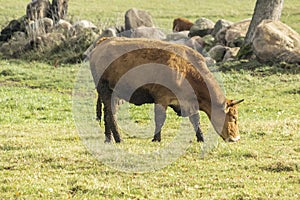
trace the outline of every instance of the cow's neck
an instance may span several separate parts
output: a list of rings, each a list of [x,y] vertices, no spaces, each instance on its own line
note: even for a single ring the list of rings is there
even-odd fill
[[[202,86],[199,87],[197,94],[196,94],[199,100],[199,106],[200,110],[204,111],[208,116],[210,120],[216,120],[218,119],[214,119],[212,111],[213,112],[215,112],[224,109],[226,101],[226,98],[222,91],[217,82],[213,79],[212,81],[208,82],[206,89],[203,90],[204,87]]]

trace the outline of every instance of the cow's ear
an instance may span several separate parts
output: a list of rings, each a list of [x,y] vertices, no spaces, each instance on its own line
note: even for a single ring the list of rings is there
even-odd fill
[[[233,106],[238,104],[244,101],[244,99],[240,99],[242,100],[227,100],[225,106],[224,110],[226,114],[227,113],[228,113],[231,107],[233,107]]]
[[[233,100],[229,103],[226,105],[229,107],[231,107],[240,103],[244,101],[244,99],[240,99],[242,100]]]

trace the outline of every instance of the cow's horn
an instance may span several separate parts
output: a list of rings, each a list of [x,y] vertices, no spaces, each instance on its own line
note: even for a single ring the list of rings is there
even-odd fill
[[[229,106],[233,106],[238,104],[244,101],[244,99],[240,99],[242,100],[235,100],[230,103]]]

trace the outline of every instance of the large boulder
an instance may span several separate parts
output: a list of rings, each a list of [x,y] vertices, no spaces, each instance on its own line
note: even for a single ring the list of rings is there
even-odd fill
[[[242,21],[241,21],[233,24],[220,30],[215,36],[215,37],[217,41],[218,42],[224,45],[231,47],[235,47],[241,45],[241,43],[240,41],[246,36],[251,20],[252,19],[247,19]]]
[[[192,27],[191,26],[189,35],[190,37],[197,36],[203,37],[204,36],[211,33],[215,25],[215,23],[208,19],[204,18],[201,18],[197,20],[196,21]]]
[[[265,62],[277,62],[284,61],[290,63],[300,63],[300,35],[295,31],[288,26],[279,21],[265,20],[258,25],[254,34],[254,38],[252,43],[252,47],[255,54],[260,61]]]
[[[139,10],[134,8],[129,10],[125,13],[125,30],[128,30],[135,29],[141,26],[150,27],[154,27],[153,23],[152,18],[149,13],[143,10]]]

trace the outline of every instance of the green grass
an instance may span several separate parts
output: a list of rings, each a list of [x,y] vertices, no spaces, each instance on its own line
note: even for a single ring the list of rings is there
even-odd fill
[[[199,198],[210,199],[298,199],[300,156],[299,142],[300,138],[299,131],[299,86],[300,81],[299,67],[288,70],[283,66],[263,66],[255,70],[249,70],[258,63],[230,63],[236,67],[229,68],[228,64],[222,67],[222,76],[227,93],[230,97],[245,98],[245,102],[240,107],[240,125],[242,140],[236,144],[227,144],[219,139],[218,144],[212,149],[205,151],[205,144],[191,143],[186,152],[173,163],[160,170],[147,173],[127,173],[116,170],[99,161],[89,153],[79,138],[72,116],[72,99],[70,95],[79,65],[55,67],[48,65],[34,62],[28,63],[13,60],[9,61],[2,60],[1,65],[0,76],[1,89],[0,98],[1,119],[0,146],[1,155],[0,164],[0,196],[5,199],[14,198],[47,199],[51,198],[98,199],[158,199],[165,198],[194,199]],[[150,143],[150,138],[134,138],[127,134],[123,134],[125,141],[119,148],[134,152],[143,148],[149,151],[162,148],[176,131],[176,121],[181,120],[169,111],[170,116],[163,132],[163,144]],[[143,125],[151,116],[148,106],[143,109],[133,109],[134,119]],[[202,124],[208,138],[208,120],[202,113]],[[13,73],[1,73],[10,69]],[[36,87],[43,82],[43,87]]]
[[[300,173],[300,118],[299,114],[300,102],[300,66],[281,63],[271,66],[248,61],[226,63],[219,66],[228,98],[245,99],[239,108],[239,119],[241,135],[241,141],[234,144],[225,143],[220,138],[211,147],[209,143],[200,144],[195,142],[195,137],[185,153],[172,163],[159,170],[146,173],[130,173],[119,171],[96,159],[82,142],[74,122],[72,103],[72,92],[80,65],[60,65],[55,68],[51,61],[46,64],[39,62],[26,62],[18,60],[0,60],[0,199],[281,199],[299,199]],[[148,9],[158,23],[170,28],[172,19],[180,15],[193,19],[203,15],[209,18],[216,19],[223,16],[234,21],[250,16],[254,5],[254,0],[247,4],[242,4],[249,1],[225,1],[224,6],[213,7],[218,3],[210,1],[201,1],[197,7],[186,1],[164,1],[159,4],[159,9],[155,9],[154,3],[139,3],[120,1],[92,1],[82,4],[78,1],[70,1],[70,14],[82,19],[87,18],[97,23],[104,16],[112,16],[112,20],[118,19],[126,9],[133,6]],[[146,137],[135,136],[135,133],[122,128],[124,143],[115,147],[133,152],[146,151],[154,151],[168,145],[173,138],[181,121],[172,111],[168,109],[168,120],[164,127],[162,135],[162,144],[150,143],[152,132]],[[22,14],[28,1],[1,1],[0,14],[1,25],[5,24],[6,20]],[[152,120],[151,106],[131,107],[129,120],[142,127]],[[299,19],[297,7],[298,1],[285,1],[285,16],[288,24],[297,28],[296,24]],[[214,140],[215,136],[211,134],[207,117],[201,112],[201,123],[207,140]],[[90,122],[96,124],[93,111]],[[94,104],[96,99],[86,102]],[[99,140],[101,146],[103,140]],[[113,5],[117,2],[118,6]]]

